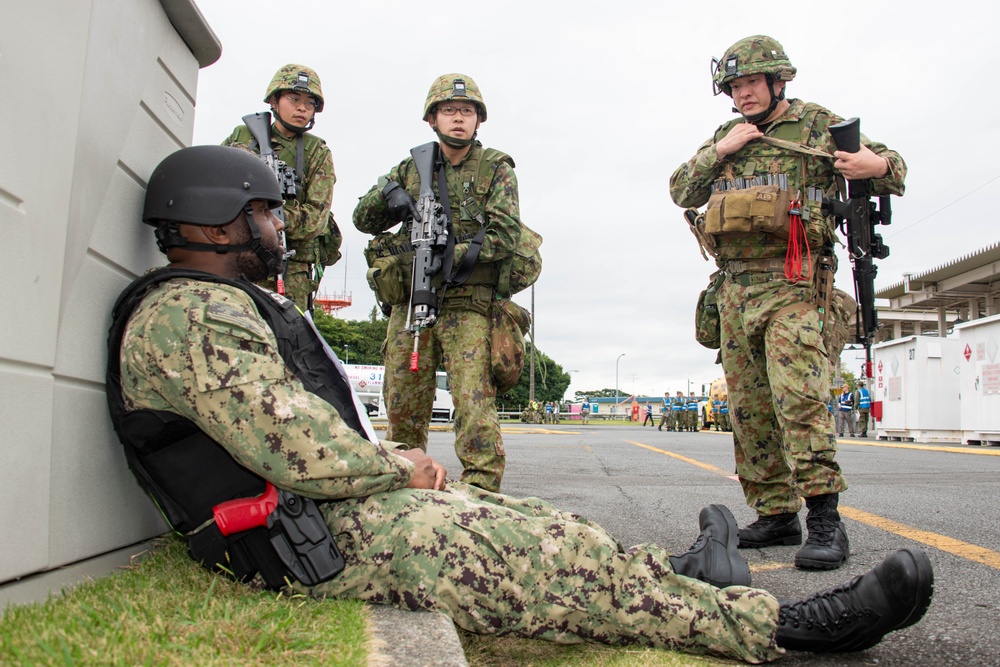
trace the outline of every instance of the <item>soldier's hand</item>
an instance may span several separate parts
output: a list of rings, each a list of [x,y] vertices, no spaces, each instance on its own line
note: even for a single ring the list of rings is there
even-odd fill
[[[414,474],[406,488],[432,489],[437,490],[446,490],[445,482],[447,471],[443,466],[419,449],[395,450],[396,454],[411,461],[415,464]]]
[[[411,215],[416,218],[418,214],[413,197],[403,188],[397,182],[389,181],[382,190],[383,197],[387,203],[390,216],[395,220],[402,221]]]
[[[866,145],[861,145],[860,151],[853,153],[842,151],[834,151],[835,160],[834,166],[847,180],[861,180],[869,178],[881,178],[887,175],[889,171],[889,164],[886,158],[881,157],[872,151]]]
[[[749,142],[756,139],[763,137],[764,133],[759,130],[756,126],[750,123],[743,123],[737,125],[722,139],[715,145],[716,153],[719,161],[739,150]]]

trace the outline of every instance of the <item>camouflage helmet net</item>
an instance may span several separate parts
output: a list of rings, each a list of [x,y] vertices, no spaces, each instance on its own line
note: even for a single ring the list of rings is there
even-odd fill
[[[732,97],[730,82],[738,78],[758,74],[767,74],[772,76],[775,81],[790,81],[794,79],[797,70],[791,63],[782,46],[776,39],[762,35],[756,35],[740,40],[727,49],[721,61],[717,59],[712,58],[713,93],[717,96],[721,91]]]
[[[307,93],[315,97],[318,103],[315,110],[317,113],[323,111],[324,103],[320,79],[314,70],[305,66],[294,64],[288,64],[279,69],[275,74],[267,88],[264,100],[265,103],[270,103],[272,96],[276,93],[287,90]]]
[[[456,100],[473,102],[478,108],[480,121],[484,122],[487,117],[487,109],[478,86],[471,77],[457,73],[451,73],[440,76],[434,81],[429,90],[424,107],[423,120],[427,120],[428,116],[435,105],[445,101]]]

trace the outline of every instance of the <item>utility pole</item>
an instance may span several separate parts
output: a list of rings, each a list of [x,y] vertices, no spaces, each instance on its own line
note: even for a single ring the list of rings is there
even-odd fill
[[[530,371],[529,382],[529,406],[534,402],[535,392],[535,299],[534,283],[531,286],[531,316],[530,335],[531,343],[529,373]]]

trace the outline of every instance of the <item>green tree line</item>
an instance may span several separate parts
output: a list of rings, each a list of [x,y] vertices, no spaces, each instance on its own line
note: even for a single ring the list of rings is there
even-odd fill
[[[374,307],[367,320],[345,320],[334,317],[317,308],[313,314],[315,324],[320,333],[330,346],[345,363],[373,365],[382,365],[384,361],[381,346],[386,337],[388,320]],[[540,402],[561,401],[571,381],[571,375],[564,371],[561,365],[539,350],[535,352],[535,399]],[[507,393],[497,398],[498,410],[520,410],[529,403],[530,363],[531,341],[526,344],[525,366],[517,385]]]

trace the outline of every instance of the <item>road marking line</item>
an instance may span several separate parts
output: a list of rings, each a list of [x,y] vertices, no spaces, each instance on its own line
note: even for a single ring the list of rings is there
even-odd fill
[[[840,515],[915,541],[962,558],[1000,570],[1000,553],[976,545],[935,533],[925,531],[873,514],[848,506],[839,506]],[[738,478],[719,468],[681,455],[634,441],[626,441],[632,444],[679,460],[738,481]],[[880,446],[868,442],[868,446]],[[898,445],[892,447],[913,448]],[[956,448],[946,448],[947,452]],[[917,449],[928,449],[922,446]]]
[[[842,515],[852,519],[890,532],[969,560],[1000,569],[1000,553],[959,540],[942,535],[925,531],[850,507],[841,506],[837,509]]]
[[[631,444],[648,449],[652,451],[666,455],[715,473],[728,477],[732,477],[732,474],[728,471],[723,470],[715,466],[668,451],[657,448],[646,444],[633,441],[626,441]]]
[[[849,444],[863,446],[918,450],[927,451],[936,451],[977,455],[1000,456],[1000,448],[996,448],[979,450],[965,447],[926,445],[882,442],[874,442],[859,440],[853,440],[838,438],[838,443]]]

